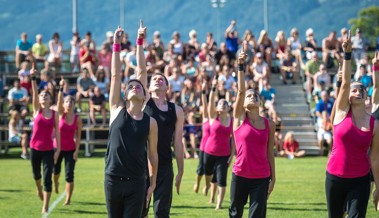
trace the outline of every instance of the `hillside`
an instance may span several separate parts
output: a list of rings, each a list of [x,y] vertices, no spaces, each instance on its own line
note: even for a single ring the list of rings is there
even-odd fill
[[[192,29],[197,29],[199,40],[204,41],[206,32],[213,32],[215,36],[217,32],[216,9],[212,8],[209,0],[141,0],[137,1],[125,0],[125,28],[133,40],[138,26],[138,21],[141,17],[148,28],[150,38],[154,30],[160,30],[163,39],[166,43],[170,38],[173,31],[179,31],[184,41],[188,41],[188,32]],[[72,30],[72,0],[36,0],[20,1],[0,0],[0,29],[1,35],[0,50],[7,50],[14,49],[15,43],[21,32],[28,32],[30,40],[34,41],[34,35],[41,32],[44,36],[44,41],[47,42],[53,32],[59,32],[64,42],[64,47],[68,49]],[[320,40],[332,30],[338,30],[343,27],[348,27],[348,19],[357,16],[358,11],[362,8],[374,4],[379,5],[379,0],[370,0],[363,1],[347,0],[269,0],[269,34],[274,38],[277,31],[283,29],[287,35],[292,27],[297,27],[300,31],[302,39],[306,29],[310,27],[314,28],[316,39]],[[95,0],[78,0],[78,24],[79,32],[82,36],[88,31],[92,31],[94,39],[100,44],[104,39],[106,31],[115,29],[119,22],[119,0],[109,0],[105,1]],[[250,28],[257,37],[263,26],[263,0],[229,0],[224,8],[220,9],[220,33],[222,38],[223,32],[233,18],[237,20],[237,27],[242,36],[245,29]]]

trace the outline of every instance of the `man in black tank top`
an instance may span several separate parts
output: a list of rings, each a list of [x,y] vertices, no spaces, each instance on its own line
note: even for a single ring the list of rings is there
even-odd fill
[[[119,57],[121,36],[124,31],[119,27],[115,32],[112,58],[111,81],[109,101],[110,109],[110,127],[108,144],[105,159],[105,176],[104,185],[107,209],[109,218],[127,217],[134,218],[139,217],[143,209],[148,203],[156,185],[156,176],[158,164],[157,143],[157,124],[154,118],[150,117],[142,111],[143,106],[146,94],[142,83],[138,80],[130,80],[127,85],[125,95],[126,107],[121,100],[121,63]],[[147,168],[149,168],[149,187],[146,186]],[[147,165],[147,157],[149,161]]]
[[[168,89],[168,80],[163,74],[157,73],[152,75],[149,90],[151,93],[151,97],[147,93],[147,100],[144,111],[149,115],[156,119],[158,127],[158,152],[159,164],[158,168],[156,188],[154,192],[154,217],[164,218],[169,217],[172,199],[173,173],[171,144],[174,144],[175,156],[177,162],[178,174],[176,177],[175,184],[178,195],[183,173],[183,160],[184,156],[182,140],[184,117],[182,108],[166,100],[166,93]],[[142,84],[147,88],[147,73],[143,47],[143,41],[146,35],[146,27],[143,27],[141,20],[139,31],[138,29],[137,50],[137,65],[139,69],[137,69],[137,78],[141,80]],[[148,208],[142,213],[141,217],[146,217],[148,213]]]

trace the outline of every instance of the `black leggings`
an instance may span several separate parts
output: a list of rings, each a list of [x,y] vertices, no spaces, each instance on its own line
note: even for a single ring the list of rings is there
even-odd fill
[[[368,173],[366,176],[355,178],[342,178],[332,175],[327,172],[326,175],[325,185],[327,202],[328,212],[329,218],[343,218],[344,210],[346,209],[349,218],[362,218],[366,216],[366,212],[369,198],[370,190],[370,178]]]
[[[200,149],[199,156],[199,161],[197,169],[197,175],[202,176],[205,174],[204,161],[204,153],[205,155],[204,151],[201,151]]]
[[[140,216],[143,208],[146,202],[146,181],[145,176],[137,179],[126,177],[119,177],[115,176],[105,175],[104,184],[106,203],[109,218],[135,218]]]
[[[75,150],[72,151],[61,151],[56,164],[54,166],[54,175],[56,175],[60,174],[61,170],[61,164],[64,157],[65,159],[65,176],[66,182],[71,183],[73,183],[74,179],[75,159],[74,161],[73,154]]]
[[[266,217],[268,190],[270,178],[254,179],[250,179],[238,176],[233,173],[232,178],[230,192],[230,197],[231,205],[229,209],[229,218],[241,218],[243,214],[244,206],[247,202],[248,197],[250,197],[249,212],[249,218],[262,218]]]
[[[39,151],[32,148],[30,150],[30,158],[32,166],[33,176],[35,180],[37,180],[41,179],[41,162],[43,165],[43,181],[44,191],[49,192],[53,191],[52,190],[52,173],[54,165],[54,152],[53,150],[47,151]]]
[[[215,156],[208,154],[204,152],[204,159],[205,175],[213,175],[212,183],[216,183],[217,181],[218,186],[222,187],[226,187],[227,174],[228,164],[227,162],[229,158],[229,156]]]

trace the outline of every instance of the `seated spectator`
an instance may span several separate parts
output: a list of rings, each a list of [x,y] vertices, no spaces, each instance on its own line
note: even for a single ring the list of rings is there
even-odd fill
[[[88,71],[91,77],[95,76],[93,70],[97,61],[95,54],[90,48],[90,45],[87,43],[83,43],[79,53],[80,63],[82,68],[86,68]]]
[[[190,79],[185,79],[185,81],[183,83],[183,88],[181,92],[181,100],[179,105],[181,105],[185,113],[191,111],[195,110],[200,104],[200,96],[199,92],[196,88],[192,80]]]
[[[112,55],[111,49],[108,48],[110,47],[106,44],[102,44],[102,45],[101,49],[98,54],[98,58],[99,66],[97,67],[102,67],[102,68],[104,71],[107,78],[110,78],[111,61]]]
[[[280,70],[282,77],[283,84],[287,84],[287,79],[292,79],[292,84],[296,84],[296,81],[298,77],[298,72],[296,60],[292,58],[292,57],[289,51],[288,51],[283,54],[283,58],[280,63]]]
[[[229,61],[230,65],[232,60],[235,60],[235,55],[227,49],[226,43],[222,43],[220,44],[220,48],[217,52],[215,56],[216,64],[218,65],[222,65],[221,62],[221,60],[223,57],[228,59]]]
[[[189,32],[189,36],[190,38],[187,44],[192,48],[194,49],[196,54],[200,51],[200,44],[197,39],[197,34],[196,29],[195,31],[194,29]],[[206,47],[206,44],[205,45]]]
[[[185,73],[185,77],[189,79],[191,79],[198,76],[199,72],[198,73],[198,69],[195,64],[196,62],[194,58],[192,56],[188,61],[186,65],[183,65],[183,70],[181,71]]]
[[[236,80],[235,79],[232,75],[232,73],[230,67],[227,65],[223,65],[223,66],[220,73],[217,75],[219,75],[218,78],[219,81],[224,81],[225,83],[224,87],[225,87],[226,90],[231,91],[232,91],[234,84],[236,84]]]
[[[302,46],[299,36],[299,32],[296,28],[292,28],[290,34],[290,36],[287,41],[287,44],[289,48],[291,55],[296,58],[295,59],[298,67],[303,65],[302,62],[301,54]]]
[[[319,91],[323,90],[320,84],[322,81],[327,89],[331,87],[331,79],[329,74],[328,74],[326,66],[323,64],[321,64],[319,68],[319,70],[314,76],[314,91]]]
[[[31,52],[32,44],[31,42],[27,40],[27,35],[24,31],[21,35],[21,39],[17,40],[16,44],[15,55],[15,60],[16,68],[19,69],[20,67],[20,63],[24,62],[25,61],[32,61],[33,57]]]
[[[205,62],[206,60],[206,56],[210,54],[209,51],[209,50],[206,43],[202,43],[201,46],[201,51],[199,52],[197,57],[199,58],[197,59],[196,60],[200,63]]]
[[[338,63],[341,59],[339,51],[339,43],[336,37],[336,33],[337,32],[333,31],[329,34],[329,36],[323,39],[322,42],[322,55],[323,53],[322,60],[327,68],[333,68],[334,66],[334,59],[336,59]]]
[[[29,159],[28,144],[29,144],[28,135],[27,133],[23,132],[22,133],[23,122],[19,115],[18,111],[14,110],[10,112],[10,119],[8,127],[9,129],[9,134],[8,132],[9,138],[9,142],[10,142],[21,145],[22,151],[21,158],[25,159]]]
[[[234,20],[232,20],[230,24],[225,31],[224,37],[225,35],[225,41],[227,49],[228,50],[235,56],[236,53],[238,49],[239,43],[238,33],[236,29],[236,21]]]
[[[367,71],[365,66],[364,65],[360,65],[359,68],[359,75],[357,79],[357,81],[361,82],[366,88],[372,87],[373,83],[372,77],[367,74]]]
[[[299,150],[299,144],[295,138],[294,136],[294,132],[290,131],[285,135],[283,147],[284,148],[284,152],[288,159],[292,159],[296,157],[296,158],[301,157],[305,155],[305,151],[303,150]]]
[[[125,82],[130,79],[130,78],[134,73],[135,75],[135,70],[137,66],[136,52],[136,48],[134,45],[132,48],[131,46],[131,51],[127,53],[124,59],[125,65],[124,75],[125,81],[123,82]]]
[[[102,46],[104,45],[105,46],[107,50],[111,51],[112,50],[113,42],[114,33],[111,31],[107,31],[106,34],[106,40],[103,41]]]
[[[305,66],[306,85],[307,99],[308,103],[311,102],[312,98],[312,89],[314,81],[314,76],[317,72],[318,71],[321,64],[320,60],[319,62],[317,51],[312,54],[312,59],[308,61],[307,62]]]
[[[206,58],[205,62],[202,62],[201,64],[202,68],[206,71],[207,75],[211,77],[212,79],[215,74],[215,69],[216,71],[215,66],[216,66],[214,58],[210,55],[207,55]]]
[[[272,119],[276,126],[275,129],[275,141],[276,155],[278,156],[282,156],[284,155],[283,142],[283,138],[281,130],[282,128],[282,123],[281,119],[278,115],[276,111],[272,116]]]
[[[275,40],[276,46],[275,50],[276,54],[276,57],[280,60],[284,59],[286,51],[287,51],[287,42],[284,31],[280,30],[279,32],[278,30]]]
[[[318,89],[314,89],[312,93],[313,100],[314,100],[316,104],[322,99],[321,96],[323,91],[328,91],[328,88],[326,86],[324,81],[320,81],[319,83],[319,87]]]
[[[147,45],[146,60],[146,65],[148,74],[152,74],[153,73],[157,70],[159,71],[163,68],[165,64],[158,54],[155,47],[153,45],[149,45],[148,47]]]
[[[326,111],[328,116],[330,116],[334,103],[334,102],[332,99],[331,100],[327,91],[322,91],[321,94],[321,99],[316,105],[315,112],[318,120],[322,119],[322,112],[325,111]]]
[[[255,50],[257,46],[257,42],[254,35],[251,30],[247,29],[249,30],[246,30],[244,36],[243,35],[243,40],[247,42],[248,50],[249,50],[253,53],[255,53]]]
[[[172,41],[171,39],[170,44],[172,44],[173,53],[179,55],[183,55],[184,51],[184,44],[181,40],[180,37],[180,33],[175,31],[172,36]]]
[[[268,66],[267,65],[267,70],[268,76],[269,78],[269,73],[271,69],[270,69],[272,65],[272,54],[274,47],[272,40],[269,38],[268,33],[266,30],[262,30],[258,39],[257,44],[258,48],[258,52],[261,53],[262,57],[266,62]],[[258,53],[257,54],[258,56]]]
[[[106,76],[106,74],[105,69],[101,66],[99,66],[96,73],[96,76],[92,78],[95,83],[95,86],[100,88],[101,92],[102,93],[103,93],[106,98],[107,99],[108,99],[110,84],[109,77]]]
[[[63,92],[62,90],[63,97],[70,96],[75,96],[77,91],[77,89],[70,88],[69,82],[66,79],[65,82],[63,86]]]
[[[185,79],[185,78],[181,73],[179,68],[174,68],[172,72],[174,73],[168,78],[169,86],[170,84],[171,97],[171,101],[177,103],[181,102],[180,101],[180,98],[181,92],[183,88],[183,83]]]
[[[151,45],[152,45],[156,52],[160,60],[164,59],[163,58],[164,52],[165,49],[164,44],[161,39],[160,37],[160,33],[159,31],[155,31],[153,35],[154,35],[153,37],[153,41]]]
[[[366,54],[366,52],[368,48],[369,45],[367,41],[362,35],[362,30],[358,28],[356,30],[356,35],[351,38],[353,53],[353,57],[357,66]]]
[[[320,156],[324,155],[323,154],[323,149],[325,144],[328,148],[331,148],[332,144],[332,123],[328,114],[327,111],[323,111],[321,115],[321,119],[318,119],[318,124],[317,122],[318,127],[317,138],[318,136],[318,141],[320,152]]]
[[[225,87],[226,82],[223,80],[218,80],[217,85],[217,94],[216,101],[220,100],[221,99],[225,99],[228,103],[230,105],[232,104],[231,97],[232,99],[231,92],[227,89]]]
[[[77,87],[76,100],[79,104],[79,108],[82,109],[81,106],[81,99],[84,98],[88,98],[91,96],[93,88],[94,88],[95,84],[95,83],[89,75],[89,72],[87,68],[83,68],[81,72],[81,76],[78,77],[77,82]]]
[[[21,68],[18,73],[18,77],[20,80],[21,87],[25,88],[28,92],[29,95],[30,93],[31,88],[30,71],[29,66],[29,62],[24,61],[21,65]]]
[[[20,114],[22,119],[24,120],[26,116],[27,116],[29,112],[28,108],[29,98],[27,90],[25,88],[21,87],[20,81],[19,79],[15,79],[13,86],[14,87],[9,90],[8,94],[9,108],[9,112],[16,111]]]
[[[39,91],[44,90],[46,90],[48,85],[48,83],[51,79],[50,78],[50,73],[48,69],[42,69],[40,75],[40,83],[39,81],[38,87]]]
[[[268,80],[263,80],[262,88],[260,94],[261,97],[263,101],[264,107],[267,111],[269,116],[272,117],[275,112],[276,114],[275,103],[275,98],[276,90],[273,88],[271,86],[267,81]]]
[[[95,112],[101,112],[102,116],[102,126],[105,126],[106,124],[106,117],[107,111],[105,105],[106,107],[106,99],[104,95],[103,93],[102,95],[100,88],[95,86],[93,94],[91,95],[89,103],[90,111],[90,118],[93,125],[97,125],[96,124]]]
[[[80,71],[80,56],[79,58],[80,50],[80,38],[78,34],[79,33],[74,33],[70,42],[71,48],[70,57],[71,69],[73,73],[76,73]]]
[[[93,41],[91,32],[87,32],[84,39],[81,40],[81,45],[85,45],[84,44],[88,45],[88,49],[94,54],[96,54],[96,44],[94,40]]]
[[[307,60],[313,59],[312,58],[313,51],[314,52],[318,52],[316,51],[317,47],[317,42],[314,37],[314,32],[312,28],[310,28],[306,30],[306,40],[304,46],[305,56]]]
[[[48,52],[48,48],[47,47],[42,41],[42,36],[41,34],[37,34],[36,37],[36,43],[33,44],[32,48],[32,52],[34,60],[35,61],[40,63],[45,64],[46,61],[45,56],[46,56]]]
[[[58,33],[54,33],[51,40],[49,42],[49,49],[50,53],[47,60],[51,66],[55,67],[56,70],[58,70],[61,68],[62,62],[63,44],[61,40],[60,42],[60,37]],[[51,76],[55,79],[55,74]]]
[[[262,81],[268,79],[268,66],[266,62],[263,59],[262,53],[258,52],[255,57],[255,61],[254,62],[250,67],[251,72],[253,72],[253,76],[254,76],[253,80],[258,83],[259,87],[259,89],[261,89]]]
[[[216,54],[217,50],[217,44],[214,40],[213,35],[211,32],[208,32],[206,36],[206,42],[208,49],[209,50],[211,55],[214,56]]]

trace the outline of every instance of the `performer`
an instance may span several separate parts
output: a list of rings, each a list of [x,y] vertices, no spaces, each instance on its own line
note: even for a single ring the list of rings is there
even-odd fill
[[[159,162],[156,188],[154,192],[154,211],[155,217],[164,218],[169,217],[172,199],[173,173],[171,144],[174,143],[175,156],[178,169],[178,173],[175,180],[176,192],[179,193],[183,172],[183,160],[184,156],[182,140],[183,132],[184,117],[182,108],[175,104],[167,101],[166,94],[169,86],[167,78],[162,73],[154,73],[151,78],[149,89],[149,93],[147,93],[146,102],[144,112],[156,119],[159,131],[158,132],[158,152]],[[141,19],[138,32],[137,45],[137,78],[141,80],[142,84],[147,88],[147,72],[145,58],[143,48],[143,43],[146,36],[146,27],[144,27]],[[146,208],[141,216],[144,217],[148,214],[148,208]]]
[[[75,165],[78,160],[78,156],[80,145],[81,136],[82,128],[82,121],[78,115],[74,113],[75,102],[75,98],[69,95],[63,98],[63,88],[65,85],[65,81],[62,76],[59,84],[60,86],[58,96],[58,100],[57,104],[59,116],[59,130],[61,134],[61,151],[59,156],[57,162],[54,167],[54,184],[55,192],[58,193],[60,172],[61,172],[61,164],[64,157],[65,161],[65,175],[66,183],[65,187],[66,195],[66,199],[64,205],[69,205],[70,203],[74,187],[74,173]],[[55,142],[56,145],[56,139]]]
[[[49,108],[53,104],[51,94],[45,90],[38,94],[38,88],[36,82],[36,77],[37,71],[33,65],[31,71],[32,91],[33,118],[34,118],[32,135],[30,145],[30,157],[32,166],[33,174],[37,188],[37,192],[39,196],[43,201],[42,214],[48,213],[49,204],[52,188],[52,172],[56,161],[60,154],[60,134],[58,128],[58,116],[56,116],[54,111]],[[54,154],[53,141],[51,137],[55,128],[55,137],[57,140],[57,146]],[[43,167],[44,190],[42,194],[41,177],[41,163]]]
[[[245,203],[250,195],[249,217],[266,217],[267,199],[273,190],[276,179],[275,172],[274,147],[275,123],[259,115],[259,106],[260,104],[259,91],[254,89],[246,90],[244,76],[245,72],[246,48],[246,43],[244,41],[242,51],[238,58],[238,91],[234,111],[234,121],[233,125],[236,148],[236,160],[234,164],[232,178],[230,194],[230,199],[231,203],[229,211],[229,217],[238,218],[242,217]]]
[[[120,46],[123,30],[119,26],[114,33],[114,39],[112,59],[110,94],[109,100],[110,110],[110,127],[108,144],[105,159],[105,179],[104,184],[107,209],[109,218],[128,217],[135,218],[140,216],[144,207],[150,199],[156,185],[156,176],[158,161],[156,146],[157,146],[157,125],[155,119],[150,117],[142,111],[143,104],[146,96],[143,85],[139,80],[129,80],[124,94],[125,106],[121,98],[121,62],[119,56],[121,46]],[[150,184],[146,192],[146,181],[147,173],[149,173],[150,179]],[[147,156],[149,172],[146,171]]]

